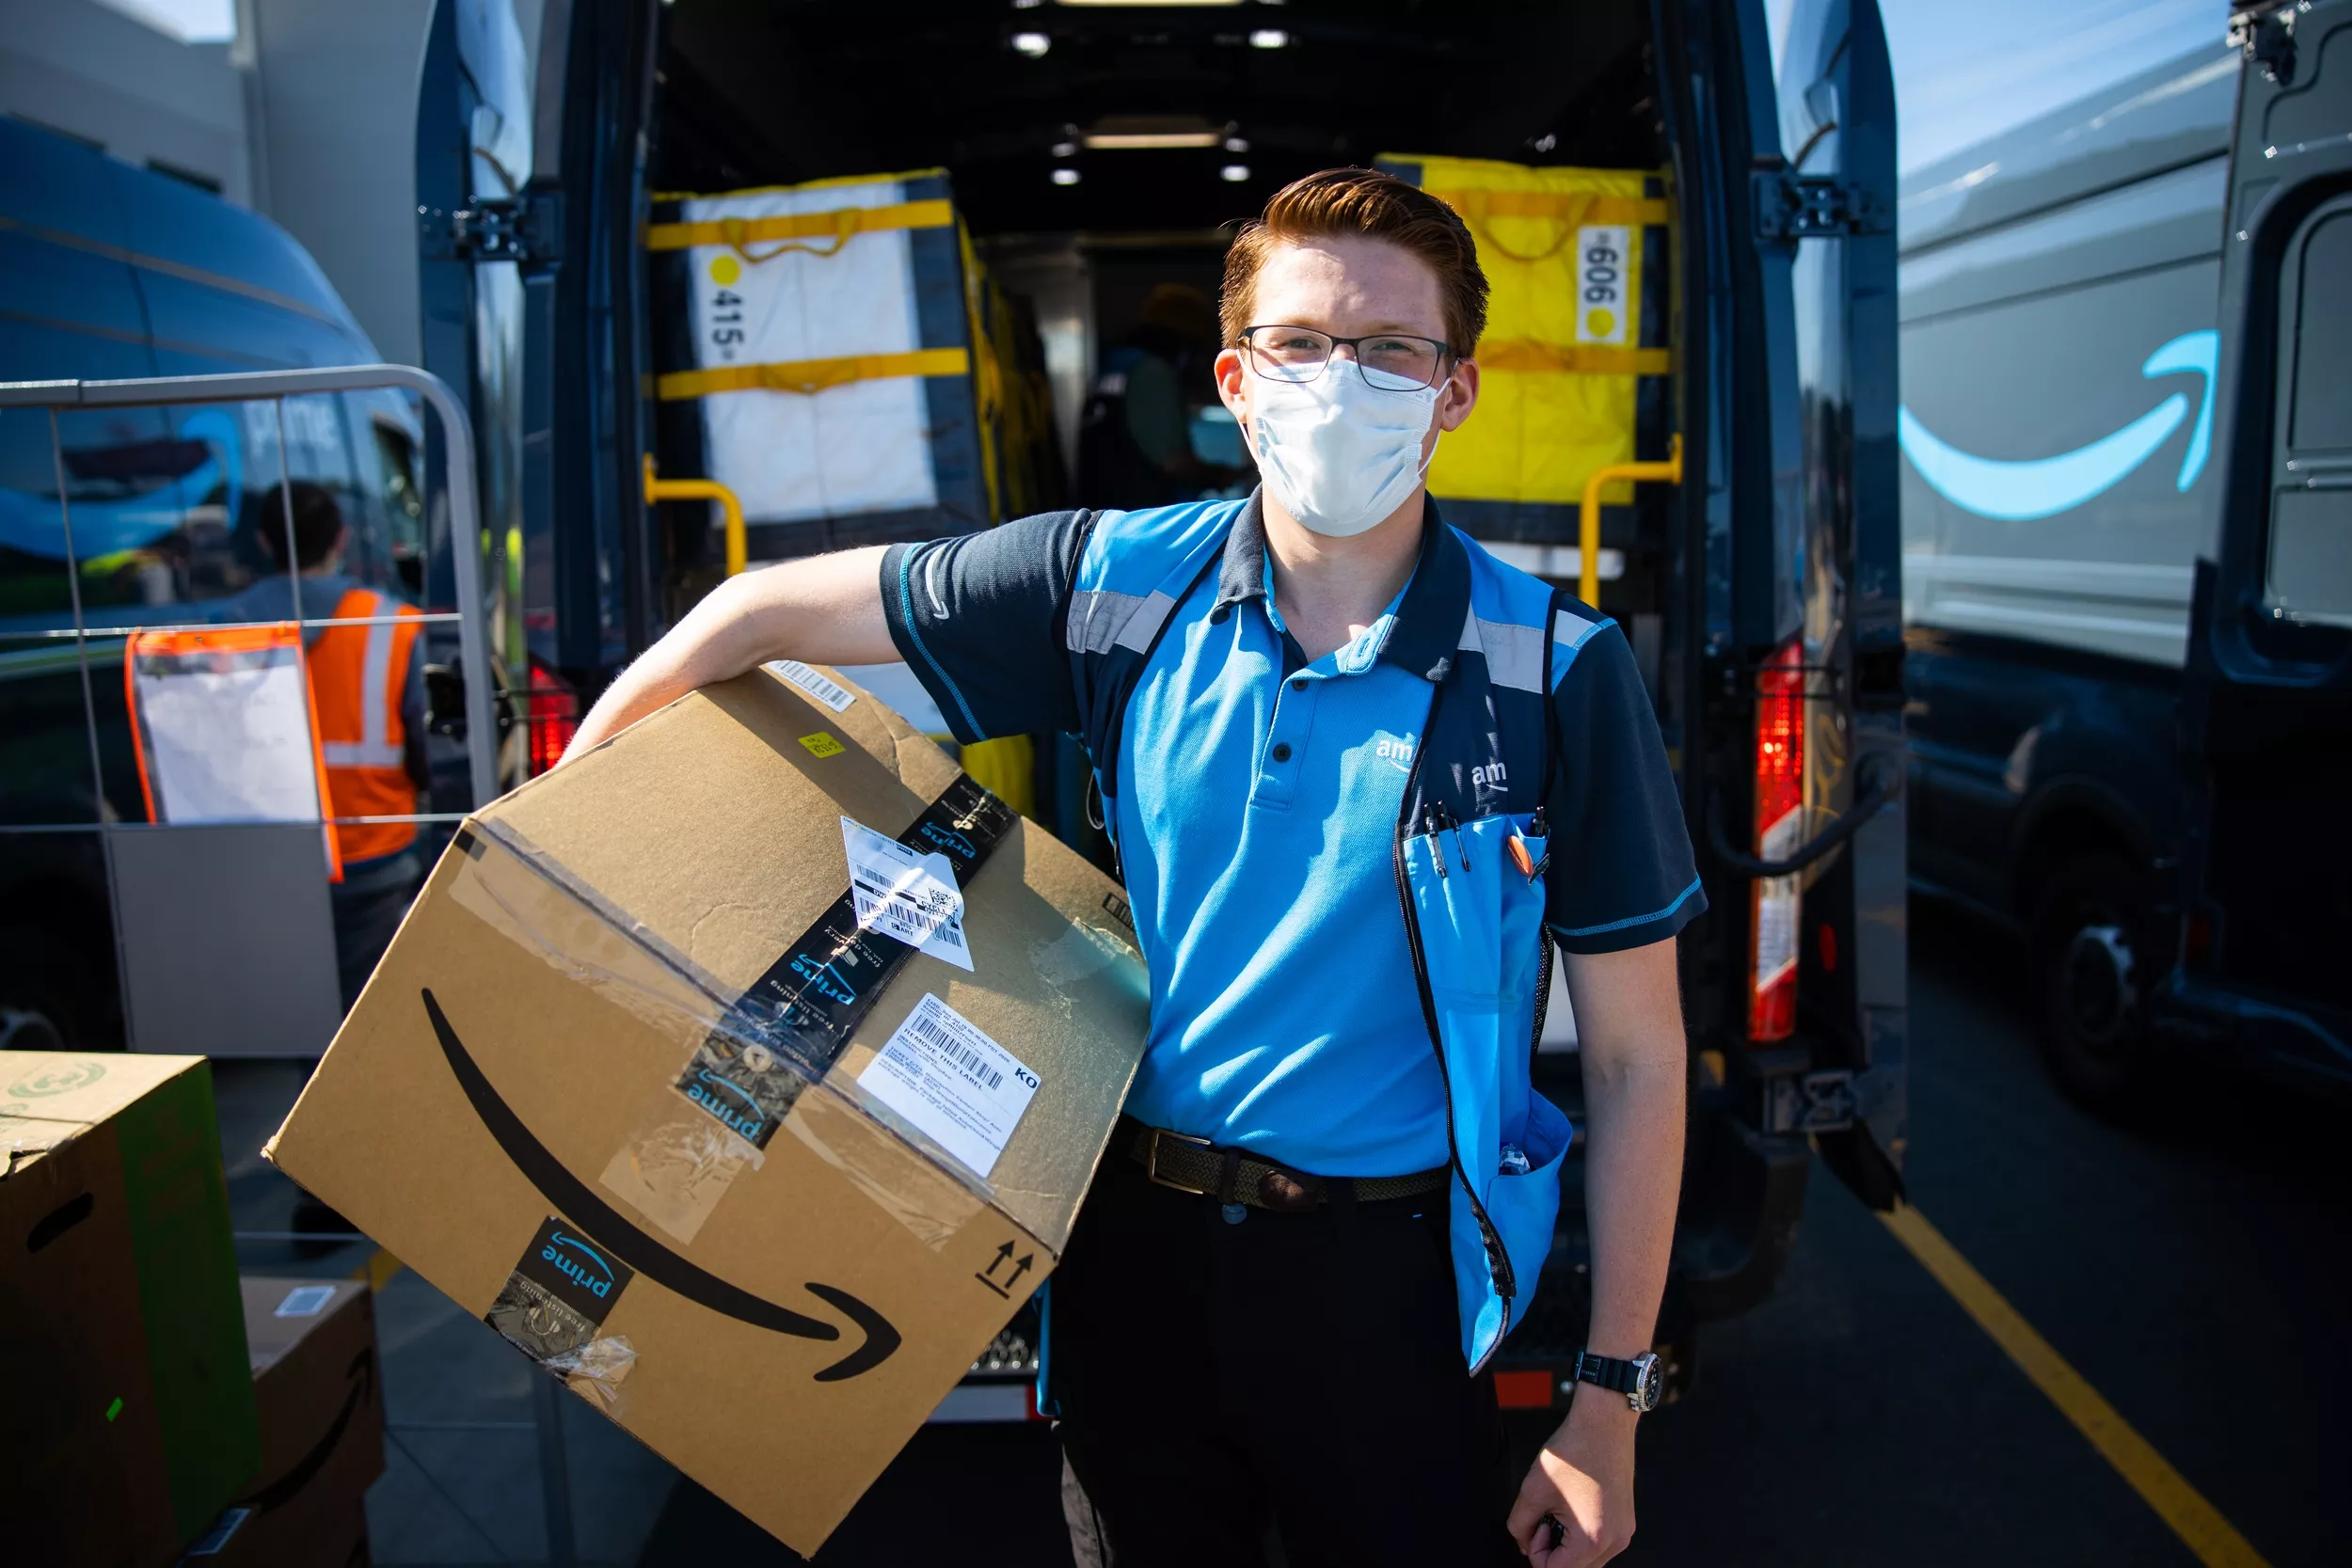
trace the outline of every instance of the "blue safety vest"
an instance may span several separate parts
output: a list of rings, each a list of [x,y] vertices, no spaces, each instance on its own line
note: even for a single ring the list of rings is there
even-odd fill
[[[1551,1243],[1560,1198],[1559,1169],[1572,1138],[1567,1117],[1530,1086],[1538,1000],[1549,982],[1541,814],[1553,763],[1549,692],[1577,648],[1607,621],[1581,603],[1454,537],[1441,542],[1468,557],[1470,602],[1456,647],[1430,669],[1430,704],[1391,843],[1398,912],[1407,936],[1423,1018],[1444,1081],[1450,1150],[1452,1245],[1465,1362],[1477,1372],[1528,1309]],[[1071,590],[1066,641],[1081,721],[1108,823],[1118,823],[1121,733],[1129,705],[1180,603],[1213,589],[1229,531],[1245,502],[1211,502],[1102,515],[1092,521]],[[1504,841],[1519,834],[1538,874],[1520,871]]]

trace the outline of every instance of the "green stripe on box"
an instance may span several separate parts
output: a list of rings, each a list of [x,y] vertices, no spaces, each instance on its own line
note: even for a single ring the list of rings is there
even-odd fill
[[[137,1291],[179,1539],[188,1541],[205,1528],[260,1467],[260,1447],[209,1064],[200,1062],[147,1093],[117,1116],[128,1219],[136,1265]]]

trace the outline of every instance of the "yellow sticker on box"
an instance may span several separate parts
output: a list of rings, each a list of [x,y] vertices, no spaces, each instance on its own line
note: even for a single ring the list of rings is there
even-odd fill
[[[827,732],[820,731],[800,737],[800,743],[813,754],[820,758],[833,756],[840,753],[846,750],[845,744]]]

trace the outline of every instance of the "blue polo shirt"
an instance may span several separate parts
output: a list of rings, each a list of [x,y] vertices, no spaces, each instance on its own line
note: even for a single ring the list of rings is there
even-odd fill
[[[1126,1109],[1138,1119],[1327,1176],[1392,1175],[1448,1164],[1445,1090],[1422,1008],[1399,901],[1391,843],[1433,689],[1465,628],[1472,543],[1430,514],[1415,571],[1394,602],[1355,641],[1311,662],[1280,621],[1256,497],[1235,503],[1217,565],[1170,608],[1121,729],[1115,829],[1152,988],[1151,1038]],[[883,597],[894,641],[961,739],[1081,728],[1068,653],[1086,633],[1069,623],[1081,554],[1143,536],[1159,514],[1069,513],[1023,519],[982,533],[892,549],[882,566]],[[1569,951],[1606,952],[1667,939],[1704,909],[1674,781],[1629,647],[1613,624],[1595,616],[1589,633],[1553,663],[1554,774],[1545,807],[1552,835],[1544,913]]]

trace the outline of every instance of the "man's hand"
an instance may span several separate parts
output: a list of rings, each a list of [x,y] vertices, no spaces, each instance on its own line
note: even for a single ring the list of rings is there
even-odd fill
[[[1634,1433],[1638,1417],[1622,1397],[1596,1387],[1580,1386],[1567,1418],[1543,1448],[1521,1487],[1506,1527],[1534,1568],[1595,1568],[1619,1555],[1634,1534]]]

